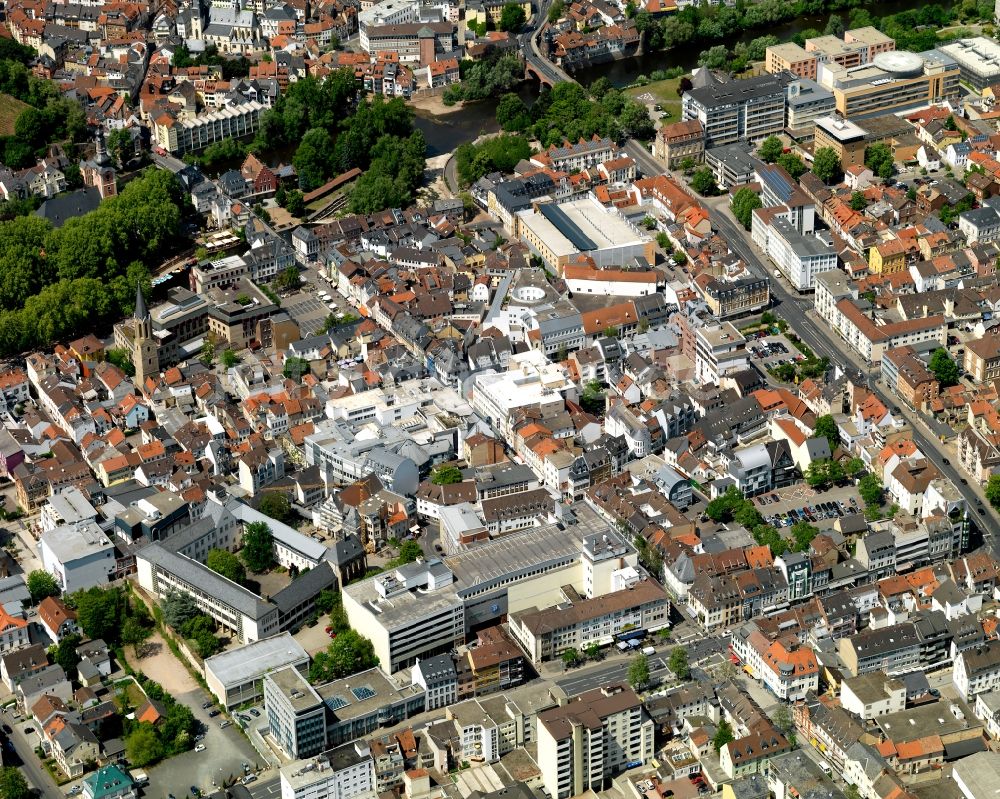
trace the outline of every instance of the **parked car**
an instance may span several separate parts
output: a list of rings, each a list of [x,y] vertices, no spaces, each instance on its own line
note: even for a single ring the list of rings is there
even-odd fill
[[[213,709],[208,714],[210,718],[214,718],[220,715],[221,711],[218,709]]]
[[[204,702],[201,704],[202,709],[207,709],[213,705],[213,701],[209,700]]]
[[[196,752],[200,752],[205,751],[206,747],[204,743],[198,743],[194,748],[195,753]]]
[[[255,708],[250,708],[249,712],[252,716],[256,718],[260,716],[261,715],[259,711]]]

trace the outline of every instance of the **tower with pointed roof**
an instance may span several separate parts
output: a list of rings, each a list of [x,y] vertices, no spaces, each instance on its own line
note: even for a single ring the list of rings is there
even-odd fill
[[[146,378],[159,372],[158,353],[157,346],[152,334],[152,323],[150,314],[146,306],[140,285],[137,285],[134,319],[134,331],[132,359],[135,370],[136,384],[141,388],[144,384]]]

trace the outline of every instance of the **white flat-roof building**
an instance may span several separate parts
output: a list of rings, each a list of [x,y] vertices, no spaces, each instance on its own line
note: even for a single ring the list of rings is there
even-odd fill
[[[280,635],[251,643],[241,647],[217,654],[204,661],[207,687],[217,697],[226,710],[263,697],[263,678],[265,674],[291,665],[303,674],[308,670],[310,656],[288,632]]]
[[[958,64],[960,71],[960,79],[980,92],[987,87],[1000,81],[1000,45],[994,39],[983,36],[961,39],[941,46],[937,49],[946,54]]]
[[[54,576],[64,593],[106,585],[116,565],[115,551],[112,543],[96,523],[88,520],[69,525],[62,525],[43,532],[39,540],[38,551],[45,570]]]
[[[40,523],[43,531],[52,530],[59,526],[66,525],[73,525],[79,522],[90,521],[96,521],[98,514],[95,508],[87,499],[79,488],[72,486],[59,493],[52,495],[42,507],[40,515]]]
[[[655,263],[655,243],[648,233],[632,224],[615,208],[606,208],[592,196],[564,203],[538,202],[534,207],[517,212],[514,216],[514,235],[522,239],[550,268],[561,272],[563,267],[580,252],[590,256],[598,268],[625,265],[642,256],[650,263]]]

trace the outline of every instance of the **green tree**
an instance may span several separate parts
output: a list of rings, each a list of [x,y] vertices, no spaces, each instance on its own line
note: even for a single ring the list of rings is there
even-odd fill
[[[290,356],[285,359],[283,370],[283,376],[287,378],[300,381],[304,375],[310,372],[309,361],[303,358],[295,356]]]
[[[628,683],[635,689],[645,686],[649,683],[650,677],[650,669],[648,659],[644,654],[639,654],[631,662],[628,669]]]
[[[76,650],[82,641],[82,637],[77,634],[70,634],[63,637],[50,651],[53,657],[53,661],[63,669],[67,676],[73,679],[76,675],[76,668],[80,660]]]
[[[846,461],[844,467],[844,471],[847,476],[854,477],[864,470],[864,463],[859,457],[853,457]]]
[[[205,562],[208,567],[219,574],[234,582],[242,585],[246,579],[246,571],[244,565],[235,554],[226,550],[216,548],[209,551]]]
[[[588,413],[600,416],[604,413],[606,405],[606,394],[600,381],[594,379],[586,383],[580,397],[580,406]]]
[[[567,649],[560,655],[565,667],[571,667],[581,661],[580,654],[577,649],[571,647]]]
[[[995,508],[1000,508],[1000,475],[991,475],[985,488],[985,495],[988,502]]]
[[[946,387],[956,385],[959,380],[959,369],[957,364],[950,356],[948,352],[945,348],[937,348],[932,354],[929,363],[929,367],[941,385],[941,387]]]
[[[891,177],[894,171],[894,160],[891,149],[885,142],[879,142],[869,146],[865,149],[864,160],[865,165],[875,173],[879,178],[886,179]]]
[[[554,0],[548,11],[547,19],[550,24],[557,22],[561,17],[564,11],[565,5],[564,0]]]
[[[168,626],[179,632],[183,629],[184,625],[194,618],[200,615],[200,611],[194,599],[190,594],[175,591],[167,594],[162,603],[164,618]]]
[[[29,799],[33,796],[33,792],[28,785],[24,776],[17,767],[7,766],[0,769],[0,799]]]
[[[595,641],[587,645],[584,649],[584,653],[588,659],[595,660],[599,659],[601,655],[601,645]]]
[[[776,136],[772,135],[764,139],[759,146],[757,154],[760,159],[766,163],[774,163],[784,153],[784,146],[781,140]]]
[[[162,758],[164,753],[162,745],[154,727],[147,722],[142,722],[125,738],[125,752],[130,764],[135,767],[143,767],[158,761]]]
[[[831,415],[827,414],[817,418],[813,431],[814,436],[819,437],[821,436],[827,438],[832,455],[840,444],[840,436],[839,429],[836,422]]]
[[[312,682],[321,683],[349,676],[372,668],[378,664],[373,645],[369,640],[352,629],[339,634],[327,650],[317,653],[310,668],[309,677]]]
[[[463,478],[461,470],[456,465],[449,463],[441,464],[432,470],[431,478],[431,482],[436,485],[447,485],[461,482]]]
[[[789,709],[787,705],[779,704],[776,708],[772,716],[772,720],[776,728],[786,737],[794,731],[794,723]]]
[[[239,358],[235,351],[231,348],[226,348],[223,352],[221,358],[223,366],[227,369],[231,369],[239,363]]]
[[[716,733],[712,739],[712,744],[716,752],[720,752],[725,745],[734,741],[735,737],[733,730],[729,722],[724,719],[718,725]]]
[[[35,604],[48,597],[58,596],[60,593],[60,588],[57,582],[53,576],[44,570],[34,570],[29,574],[26,582],[31,598],[32,603]]]
[[[292,265],[283,270],[274,280],[275,287],[281,290],[287,290],[291,291],[296,290],[301,287],[302,283],[301,275],[297,266]]]
[[[274,565],[274,547],[273,534],[267,524],[263,522],[253,522],[245,526],[242,541],[242,557],[248,568],[257,573],[266,571]]]
[[[800,521],[792,526],[791,531],[793,541],[791,547],[792,551],[799,552],[803,552],[808,549],[812,541],[819,532],[817,528],[804,521]]]
[[[854,191],[850,198],[849,204],[853,211],[862,211],[867,207],[868,203],[867,199],[865,196],[864,192],[858,191]]]
[[[496,114],[497,121],[505,131],[522,131],[531,125],[531,119],[527,107],[518,94],[508,93],[501,97],[497,105]]]
[[[125,613],[125,598],[120,588],[104,588],[94,587],[75,593],[72,598],[76,607],[77,621],[85,635],[92,639],[101,638],[111,645],[118,643],[120,639],[121,624]]]
[[[871,506],[878,506],[881,504],[883,487],[881,481],[878,476],[872,473],[868,473],[859,481],[858,485],[859,493],[866,505]]]
[[[742,187],[733,194],[731,205],[733,214],[746,230],[750,231],[752,224],[752,215],[754,210],[762,207],[762,202],[760,197],[757,193],[746,187]]]
[[[793,153],[785,153],[778,158],[776,163],[784,169],[796,181],[807,171],[807,167],[800,157]]]
[[[713,196],[718,193],[718,188],[714,174],[710,168],[706,167],[696,169],[691,178],[690,185],[697,193],[703,196]]]
[[[499,26],[501,31],[513,32],[521,29],[526,21],[527,17],[523,7],[518,3],[511,2],[504,5],[501,11],[501,16]]]
[[[295,515],[289,498],[286,494],[279,492],[267,492],[261,499],[258,505],[258,510],[268,516],[280,522],[287,523],[293,519]]]
[[[308,130],[296,149],[293,163],[299,177],[300,187],[307,192],[319,187],[323,184],[332,172],[332,158],[334,151],[333,141],[328,131],[318,128]]]
[[[304,196],[302,190],[295,189],[287,192],[285,206],[284,206],[290,215],[297,218],[301,218],[305,214],[305,210]]]
[[[107,137],[106,145],[109,152],[118,162],[121,167],[129,161],[134,153],[134,145],[130,129],[120,128],[112,131]]]
[[[121,640],[123,644],[132,646],[134,654],[138,657],[141,646],[148,640],[152,633],[151,629],[143,624],[137,619],[133,617],[129,617],[123,622],[121,633]]]
[[[840,159],[836,151],[831,147],[820,147],[815,151],[812,172],[825,183],[829,184],[839,181],[843,173]]]
[[[690,674],[690,668],[687,650],[681,646],[677,646],[672,649],[667,665],[669,669],[678,679],[685,680],[689,678]]]

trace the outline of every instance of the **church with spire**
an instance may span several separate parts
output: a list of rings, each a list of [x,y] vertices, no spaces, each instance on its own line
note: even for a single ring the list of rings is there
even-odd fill
[[[143,387],[147,377],[158,375],[159,371],[158,349],[156,341],[153,337],[151,316],[147,308],[142,292],[141,285],[137,285],[137,290],[134,317],[134,328],[132,360],[135,371],[135,381],[137,386]]]
[[[117,175],[107,148],[105,133],[103,127],[99,127],[96,136],[96,150],[93,158],[80,162],[80,169],[81,177],[85,186],[96,188],[102,199],[117,195]]]

